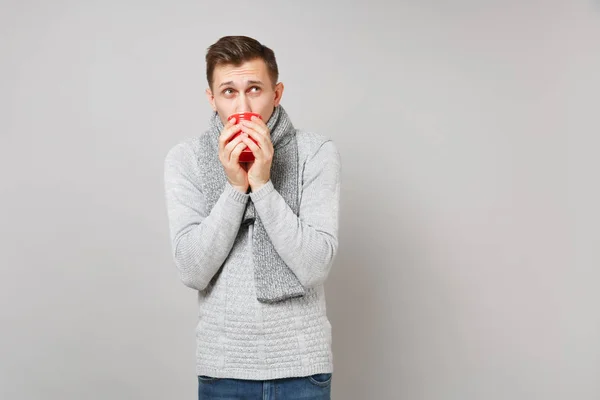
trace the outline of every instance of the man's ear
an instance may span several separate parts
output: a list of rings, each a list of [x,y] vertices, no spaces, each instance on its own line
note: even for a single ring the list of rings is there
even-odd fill
[[[275,94],[274,105],[276,108],[279,104],[281,100],[283,94],[284,88],[284,84],[280,82],[276,84],[275,89]]]
[[[214,96],[210,88],[207,88],[206,91],[206,95],[208,100],[211,105],[212,109],[216,112],[217,110],[216,108]]]

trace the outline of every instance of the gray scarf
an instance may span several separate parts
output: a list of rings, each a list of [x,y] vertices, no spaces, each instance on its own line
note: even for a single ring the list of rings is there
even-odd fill
[[[291,298],[303,296],[306,292],[295,275],[280,257],[270,240],[259,216],[255,212],[255,207],[249,198],[241,227],[254,224],[252,242],[255,282],[258,300],[265,303],[274,303]],[[271,135],[274,151],[270,178],[275,188],[284,199],[293,212],[298,216],[299,208],[298,183],[298,149],[295,130],[286,112],[282,107],[278,105],[267,123]],[[202,135],[200,139],[199,163],[202,180],[202,190],[206,197],[207,211],[210,212],[223,192],[227,180],[224,169],[218,157],[218,138],[224,127],[218,114],[214,113],[211,119],[208,134]]]

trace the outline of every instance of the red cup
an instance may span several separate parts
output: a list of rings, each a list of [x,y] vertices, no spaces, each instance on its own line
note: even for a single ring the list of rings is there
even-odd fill
[[[228,117],[228,121],[235,119],[234,124],[238,124],[241,120],[245,120],[250,121],[253,116],[255,116],[261,119],[263,118],[259,114],[251,112],[244,112],[240,113],[234,113]],[[251,162],[255,160],[255,158],[250,148],[246,147],[241,153],[239,157],[239,162]],[[232,136],[232,141],[236,137],[240,135],[243,131],[239,131]],[[254,139],[250,137],[255,143],[258,143]]]

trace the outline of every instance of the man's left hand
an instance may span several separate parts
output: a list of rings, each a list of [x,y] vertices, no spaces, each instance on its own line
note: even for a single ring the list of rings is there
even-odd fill
[[[254,154],[255,161],[248,163],[248,180],[252,191],[256,192],[265,184],[270,180],[270,173],[274,152],[273,146],[271,141],[270,132],[263,120],[253,116],[251,121],[241,121],[242,127],[242,131],[250,136],[242,140]]]

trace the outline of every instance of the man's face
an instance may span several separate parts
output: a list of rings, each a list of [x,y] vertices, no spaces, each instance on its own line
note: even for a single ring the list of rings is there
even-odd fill
[[[273,112],[274,107],[279,105],[284,88],[282,83],[275,83],[271,81],[266,64],[262,59],[255,59],[236,66],[230,64],[220,65],[215,68],[213,74],[212,91],[209,87],[206,91],[207,97],[214,111],[218,112],[222,122],[226,125],[227,119],[231,114],[241,112],[252,112],[260,114],[265,124]]]

